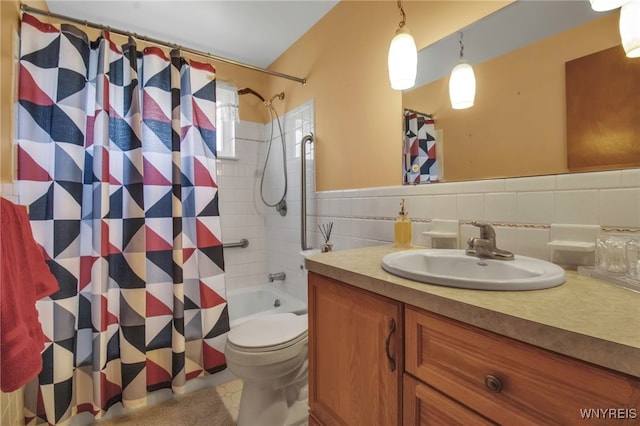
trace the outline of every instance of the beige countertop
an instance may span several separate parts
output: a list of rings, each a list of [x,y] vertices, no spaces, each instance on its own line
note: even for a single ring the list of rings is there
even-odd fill
[[[307,257],[306,266],[308,270],[396,300],[546,349],[621,372],[640,377],[640,294],[591,278],[579,275],[574,271],[567,271],[567,281],[561,286],[543,290],[521,291],[487,291],[458,289],[420,283],[392,275],[381,268],[380,263],[383,255],[400,250],[388,245],[367,248],[321,253]]]

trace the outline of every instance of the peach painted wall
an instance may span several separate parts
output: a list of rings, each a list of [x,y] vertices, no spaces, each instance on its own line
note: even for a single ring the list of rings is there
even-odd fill
[[[564,62],[618,45],[620,41],[618,30],[619,13],[614,13],[494,59],[474,66],[477,84],[475,106],[466,110],[454,110],[450,107],[447,77],[404,94],[405,105],[415,110],[434,114],[436,129],[443,130],[444,162],[444,178],[448,181],[470,180],[484,178],[567,173],[565,78]]]
[[[270,69],[309,79],[305,86],[286,80],[270,78],[270,92],[284,91],[287,95],[286,108],[291,109],[311,99],[315,99],[316,161],[316,186],[318,190],[329,190],[398,185],[402,182],[401,162],[402,130],[402,93],[391,89],[388,80],[387,61],[388,47],[400,20],[400,14],[395,1],[342,1],[271,65]],[[510,3],[510,1],[404,1],[407,24],[416,41],[418,48],[424,47],[484,16]]]

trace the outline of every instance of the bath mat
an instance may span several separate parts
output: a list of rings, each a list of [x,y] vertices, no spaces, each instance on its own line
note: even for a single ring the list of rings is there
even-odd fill
[[[191,426],[197,425],[218,426],[235,426],[236,424],[226,408],[215,387],[214,387],[187,394],[151,407],[143,408],[134,412],[96,423],[96,425],[103,426]]]

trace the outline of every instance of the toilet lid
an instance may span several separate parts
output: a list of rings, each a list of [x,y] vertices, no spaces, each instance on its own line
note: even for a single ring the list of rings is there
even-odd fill
[[[252,348],[262,348],[266,347],[279,346],[285,343],[296,340],[301,336],[306,335],[308,327],[308,314],[298,315],[291,313],[279,313],[261,316],[247,321],[231,329],[228,334],[227,338],[229,342],[239,347]]]

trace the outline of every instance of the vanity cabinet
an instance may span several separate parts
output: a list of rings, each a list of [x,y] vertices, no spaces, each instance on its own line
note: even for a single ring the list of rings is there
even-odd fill
[[[406,425],[501,425],[640,424],[640,379],[593,365],[503,336],[310,272],[309,277],[309,345],[310,425]]]
[[[402,340],[403,328],[402,303],[339,282],[310,272],[309,277],[308,311],[309,317],[309,385],[310,425],[395,425],[401,423],[401,385],[403,366],[403,353]]]

